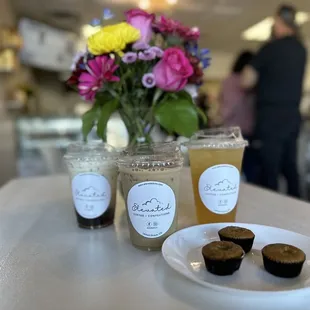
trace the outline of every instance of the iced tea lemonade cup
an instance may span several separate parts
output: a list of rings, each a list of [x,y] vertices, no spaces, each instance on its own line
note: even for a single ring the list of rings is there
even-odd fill
[[[180,174],[183,163],[183,158],[179,146],[175,143],[154,143],[150,144],[142,144],[128,149],[123,152],[118,160],[118,164],[125,201],[131,242],[137,248],[150,251],[155,250],[160,250],[163,243],[166,238],[177,230],[177,217],[179,189]]]
[[[236,215],[240,182],[240,173],[242,164],[244,149],[248,144],[243,138],[239,127],[224,128],[210,129],[200,131],[193,136],[190,141],[184,144],[189,149],[189,155],[195,203],[196,207],[197,219],[200,224],[219,222],[234,222]]]
[[[91,229],[104,227],[113,223],[115,210],[117,179],[118,173],[116,163],[118,153],[113,147],[100,141],[93,141],[86,143],[80,142],[71,144],[68,148],[66,155],[64,157],[70,175],[72,194],[78,225],[83,228]]]

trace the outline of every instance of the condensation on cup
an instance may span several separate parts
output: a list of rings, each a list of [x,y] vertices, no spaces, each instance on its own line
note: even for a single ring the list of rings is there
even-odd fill
[[[71,144],[68,148],[66,155],[64,157],[70,177],[73,201],[77,218],[78,225],[83,228],[93,229],[107,226],[113,223],[115,210],[116,200],[117,177],[118,173],[116,163],[118,153],[113,147],[100,141],[93,141],[86,143],[80,142]]]

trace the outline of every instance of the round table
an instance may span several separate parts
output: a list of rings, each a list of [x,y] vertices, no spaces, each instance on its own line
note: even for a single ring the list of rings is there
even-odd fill
[[[193,283],[172,270],[165,262],[159,252],[148,253],[135,249],[130,243],[123,199],[119,193],[114,226],[92,231],[78,228],[73,211],[68,176],[54,176],[39,178],[13,180],[0,190],[0,308],[4,310],[51,310],[118,309],[176,310],[267,309],[309,309],[309,296],[294,298],[288,296],[279,300],[272,298],[266,301],[244,297],[224,296]],[[241,188],[237,220],[241,222],[248,222],[275,226],[310,235],[310,205],[281,195],[243,184]],[[189,169],[185,168],[182,174],[179,219],[179,228],[196,224],[191,181]]]

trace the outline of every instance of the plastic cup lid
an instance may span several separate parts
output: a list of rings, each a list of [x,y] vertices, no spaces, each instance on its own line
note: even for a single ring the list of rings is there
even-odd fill
[[[78,157],[100,157],[103,159],[117,159],[117,158],[119,154],[116,150],[115,148],[108,144],[103,142],[100,140],[93,140],[95,141],[83,142],[77,142],[73,143],[68,146],[66,154],[63,158],[68,159]]]
[[[220,128],[208,129],[199,131],[193,135],[189,141],[184,143],[183,145],[190,149],[209,148],[240,148],[248,146],[248,141],[244,140],[241,131],[239,127],[228,127],[226,128]]]
[[[140,144],[134,147],[130,147],[121,152],[118,161],[118,166],[136,166],[143,167],[158,166],[165,167],[172,166],[178,164],[178,165],[183,163],[183,158],[180,150],[180,146],[175,142],[164,142],[160,143]]]

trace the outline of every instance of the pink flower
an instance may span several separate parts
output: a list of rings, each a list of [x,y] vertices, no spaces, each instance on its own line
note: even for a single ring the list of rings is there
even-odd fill
[[[82,73],[79,78],[79,82],[78,86],[79,94],[86,100],[90,101],[94,101],[97,91],[100,90],[105,82],[117,82],[121,79],[118,77],[113,75],[116,70],[117,70],[119,66],[115,65],[114,60],[106,56],[98,56],[93,59],[88,61],[86,68],[87,72]]]
[[[179,35],[182,37],[187,41],[197,41],[200,37],[200,32],[199,28],[195,27],[191,27],[193,28],[187,28],[186,31]]]
[[[164,53],[163,58],[157,63],[153,69],[153,73],[155,76],[156,86],[166,91],[174,92],[182,90],[186,86],[188,79],[193,73],[193,68],[190,63],[183,50],[176,47],[172,47],[165,50]]]
[[[140,9],[133,9],[126,12],[126,21],[134,27],[140,31],[141,36],[139,40],[133,45],[133,49],[136,46],[141,46],[141,43],[145,45],[149,43],[152,37],[152,25],[155,18],[155,14],[150,14]]]
[[[178,29],[182,26],[181,23],[175,20],[168,18],[163,15],[161,16],[160,16],[158,20],[156,20],[155,24],[155,28],[160,32],[162,33],[169,34],[175,33],[177,29]]]
[[[161,33],[164,34],[169,34],[178,35],[186,41],[190,41],[193,40],[197,41],[198,40],[200,36],[200,32],[198,28],[196,27],[190,28],[186,26],[185,26],[178,21],[168,18],[162,15],[159,18],[155,23],[154,27]]]

